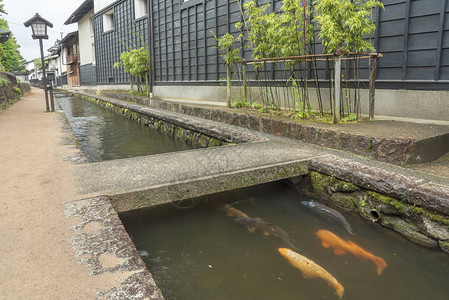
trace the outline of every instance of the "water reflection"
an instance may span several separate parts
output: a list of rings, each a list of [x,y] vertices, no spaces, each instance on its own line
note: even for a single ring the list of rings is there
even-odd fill
[[[59,94],[57,97],[59,103],[67,117],[82,147],[88,158],[89,162],[93,162],[162,153],[192,149],[193,146],[172,138],[166,135],[146,126],[142,126],[130,120],[87,101],[74,97],[70,97]]]
[[[147,251],[148,255],[144,259],[166,299],[339,299],[333,289],[320,279],[305,279],[299,270],[291,266],[278,252],[278,248],[289,248],[283,240],[250,232],[245,228],[234,223],[234,217],[229,217],[223,210],[217,210],[217,202],[241,202],[233,206],[251,217],[257,217],[282,227],[289,235],[293,243],[299,248],[298,253],[312,260],[333,275],[345,288],[344,299],[448,299],[449,258],[447,254],[418,246],[390,230],[375,224],[371,224],[357,216],[340,211],[358,234],[352,237],[339,223],[329,219],[321,218],[303,206],[300,201],[311,201],[282,183],[273,183],[241,190],[213,195],[192,210],[179,210],[170,205],[157,208],[140,210],[121,215],[126,228],[133,236],[137,249]],[[323,247],[321,241],[316,234],[318,230],[329,230],[346,241],[352,241],[364,249],[385,260],[388,265],[379,276],[374,265],[370,260],[363,261],[351,254],[335,255],[331,249]],[[254,201],[244,201],[253,197]]]

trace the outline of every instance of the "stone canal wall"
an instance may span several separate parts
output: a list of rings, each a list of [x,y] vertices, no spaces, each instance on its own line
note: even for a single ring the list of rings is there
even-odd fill
[[[118,100],[111,99],[107,99],[97,96],[81,93],[75,93],[75,95],[89,101],[93,102],[145,126],[150,126],[170,136],[181,140],[189,144],[203,148],[211,147],[257,140],[257,138],[250,135],[245,135],[240,132],[206,126],[198,122],[193,122],[182,117],[154,110]]]
[[[377,222],[398,232],[413,241],[419,244],[440,249],[449,253],[449,191],[447,187],[409,176],[402,175],[373,167],[368,167],[359,163],[330,156],[310,160],[309,166],[310,173],[298,183],[299,188],[310,196],[329,202],[344,209],[358,213],[368,221]]]
[[[401,137],[394,138],[390,137],[372,136],[358,132],[347,132],[340,130],[335,130],[325,124],[306,124],[287,120],[273,116],[267,116],[240,110],[231,111],[214,107],[201,107],[136,96],[129,93],[110,91],[98,91],[101,95],[145,105],[155,108],[184,114],[237,126],[274,135],[303,141],[309,143],[350,152],[380,161],[402,166],[419,163],[423,163],[435,160],[449,151],[449,133],[437,135],[432,134],[423,138]]]

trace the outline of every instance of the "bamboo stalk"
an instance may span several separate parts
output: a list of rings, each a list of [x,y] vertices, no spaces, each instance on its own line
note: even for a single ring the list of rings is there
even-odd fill
[[[369,116],[370,120],[374,120],[375,97],[375,88],[376,72],[377,56],[372,56],[374,57],[370,57],[369,64],[369,70],[370,74],[369,79]]]
[[[246,101],[248,99],[247,94],[247,68],[246,64],[242,64],[243,82],[243,96]]]
[[[335,71],[334,81],[335,86],[334,91],[335,94],[333,102],[334,109],[333,112],[333,123],[335,124],[339,123],[341,117],[340,113],[341,101],[341,57],[342,56],[338,55],[335,58],[335,67],[334,65]]]
[[[231,72],[230,65],[228,64],[226,64],[227,74],[227,103],[226,105],[229,109],[232,105],[231,100]]]

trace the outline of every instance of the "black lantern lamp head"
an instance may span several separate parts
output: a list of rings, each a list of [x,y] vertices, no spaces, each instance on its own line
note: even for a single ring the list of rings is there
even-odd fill
[[[55,76],[55,72],[53,71],[47,71],[46,73],[48,81],[54,81]]]
[[[33,39],[48,39],[47,28],[48,27],[52,28],[53,24],[48,21],[40,16],[37,12],[36,15],[24,23],[25,27],[27,27],[31,26],[33,34],[32,35]]]

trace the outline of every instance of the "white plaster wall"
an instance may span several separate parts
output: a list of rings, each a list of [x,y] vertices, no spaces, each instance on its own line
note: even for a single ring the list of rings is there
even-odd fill
[[[80,64],[83,65],[90,64],[94,64],[95,60],[93,46],[94,48],[94,36],[92,24],[92,20],[93,10],[84,16],[78,23],[78,28],[80,59]]]
[[[376,89],[375,104],[375,115],[382,116],[436,120],[449,121],[449,91],[400,90],[384,89]],[[226,102],[226,86],[162,86],[156,85],[154,88],[154,95],[164,98],[171,98],[201,100],[220,102]],[[368,107],[369,103],[368,90],[361,88],[361,106],[362,114],[368,114]],[[260,102],[261,97],[259,88],[253,86],[250,91],[253,102]],[[323,99],[324,109],[329,109],[329,90],[322,88],[321,92]],[[313,109],[317,109],[318,107],[315,90],[310,89],[311,104]],[[233,87],[232,92],[233,97],[240,97],[240,88]],[[282,102],[283,93],[281,90],[279,93]]]
[[[94,0],[94,9],[95,13],[101,10],[111,4],[117,1],[118,0]]]

